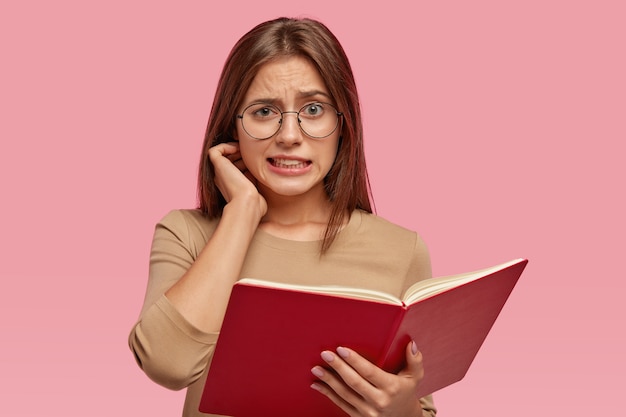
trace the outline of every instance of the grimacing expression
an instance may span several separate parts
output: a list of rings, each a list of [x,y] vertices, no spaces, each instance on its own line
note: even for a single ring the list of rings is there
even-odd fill
[[[314,65],[304,57],[295,56],[276,59],[262,66],[252,82],[239,109],[236,127],[236,138],[239,142],[242,158],[251,174],[256,178],[260,192],[264,195],[298,196],[313,192],[324,192],[324,179],[333,165],[337,153],[340,131],[340,120],[324,81]],[[284,113],[277,132],[273,135],[281,118],[280,112]],[[302,129],[313,134],[308,136]],[[297,122],[299,116],[302,123]]]

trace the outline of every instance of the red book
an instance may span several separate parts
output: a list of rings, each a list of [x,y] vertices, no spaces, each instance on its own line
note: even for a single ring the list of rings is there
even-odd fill
[[[402,300],[378,292],[338,287],[294,286],[250,279],[242,279],[234,285],[199,407],[201,412],[239,417],[271,416],[276,417],[329,417],[346,415],[326,397],[309,387],[316,380],[309,370],[316,365],[324,365],[319,354],[325,350],[334,350],[339,346],[350,347],[378,366],[390,372],[397,372],[405,366],[405,347],[413,338],[422,354],[426,374],[415,395],[421,397],[458,381],[464,377],[527,263],[526,259],[518,259],[497,266],[469,273],[420,281],[408,289]]]

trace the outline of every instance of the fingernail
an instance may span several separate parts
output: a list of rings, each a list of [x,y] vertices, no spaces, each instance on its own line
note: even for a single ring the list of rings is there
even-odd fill
[[[414,356],[418,353],[418,349],[416,344],[415,341],[412,341],[411,349],[412,353]]]
[[[315,383],[314,383],[310,385],[311,388],[317,391],[320,391],[321,393],[321,386],[319,384]]]
[[[322,368],[316,366],[311,369],[311,373],[315,376],[319,378],[321,378],[324,376],[324,372],[322,369]]]
[[[324,361],[328,362],[332,362],[334,359],[334,354],[328,351],[324,351],[321,353],[321,357]]]
[[[338,355],[345,359],[348,358],[350,352],[349,351],[349,350],[343,347],[338,347],[337,350]]]

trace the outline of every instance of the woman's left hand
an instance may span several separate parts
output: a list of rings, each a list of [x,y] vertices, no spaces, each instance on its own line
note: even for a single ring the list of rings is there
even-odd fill
[[[344,347],[339,347],[336,352],[326,351],[322,352],[322,358],[335,372],[330,371],[320,366],[313,367],[312,373],[324,383],[315,382],[311,387],[319,391],[325,395],[350,416],[354,417],[361,416],[388,416],[422,416],[422,410],[419,400],[416,395],[416,390],[423,377],[422,356],[412,341],[406,347],[406,367],[396,375],[382,370],[352,350]]]

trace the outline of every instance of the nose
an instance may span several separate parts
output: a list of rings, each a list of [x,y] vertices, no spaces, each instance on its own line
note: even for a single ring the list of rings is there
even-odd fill
[[[291,145],[299,143],[303,140],[298,118],[299,116],[298,112],[292,111],[282,112],[281,126],[278,133],[276,137],[277,142]]]

